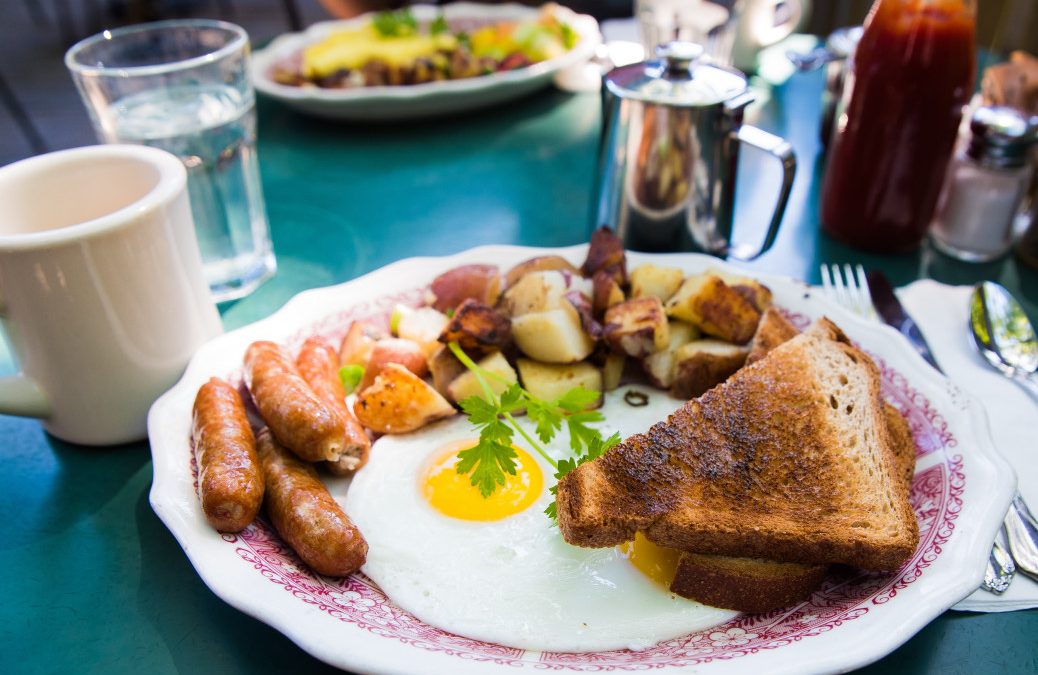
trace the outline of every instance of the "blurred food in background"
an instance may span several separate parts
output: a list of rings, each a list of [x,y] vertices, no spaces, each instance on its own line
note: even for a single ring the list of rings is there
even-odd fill
[[[336,32],[275,67],[272,76],[279,83],[293,86],[331,88],[418,84],[427,82],[468,78],[520,68],[551,59],[571,50],[579,39],[577,32],[558,16],[558,5],[544,5],[535,21],[501,21],[493,23],[453,22],[440,15],[431,22],[419,22],[409,9],[379,12],[366,24]]]

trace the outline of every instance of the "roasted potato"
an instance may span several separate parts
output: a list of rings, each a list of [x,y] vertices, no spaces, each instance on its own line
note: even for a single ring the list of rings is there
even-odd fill
[[[676,293],[666,304],[666,311],[669,316],[690,322],[704,333],[732,343],[744,344],[752,338],[761,314],[743,295],[735,291],[716,275],[705,274],[688,277]]]
[[[439,337],[441,343],[457,342],[463,350],[484,353],[494,350],[499,350],[511,342],[511,323],[508,317],[491,307],[468,298],[457,308]]]
[[[599,228],[592,234],[586,259],[581,269],[586,277],[593,277],[597,271],[606,271],[621,287],[627,283],[626,259],[622,242],[610,228],[604,226]]]
[[[467,370],[465,366],[454,355],[447,346],[441,344],[438,349],[429,356],[427,360],[429,370],[433,380],[433,386],[442,396],[449,397],[448,387],[456,378]]]
[[[670,320],[669,325],[670,340],[667,348],[652,354],[642,360],[642,366],[649,378],[656,387],[666,389],[671,386],[674,374],[674,359],[675,351],[680,347],[700,337],[698,329],[688,323],[677,320]]]
[[[399,338],[385,338],[374,343],[368,362],[364,364],[365,370],[364,375],[358,387],[359,392],[372,385],[375,379],[388,364],[398,364],[405,368],[419,377],[424,377],[428,372],[428,365],[426,356],[421,347],[415,342]]]
[[[578,291],[590,298],[592,294],[592,286],[589,280],[565,271],[550,270],[531,272],[524,276],[502,296],[498,308],[508,316],[515,317],[529,313],[549,311],[563,307],[567,304],[566,295],[572,291]]]
[[[619,385],[622,377],[626,362],[626,357],[621,354],[610,353],[606,356],[603,364],[601,368],[603,391],[611,391],[616,389]]]
[[[670,392],[675,397],[688,399],[700,396],[708,390],[724,381],[743,366],[748,352],[747,348],[713,339],[703,339],[690,342],[678,348],[674,353],[674,373]]]
[[[404,433],[415,430],[433,421],[456,414],[454,407],[426,382],[401,365],[391,362],[383,368],[370,387],[360,392],[354,405],[354,413],[362,425],[378,433]]]
[[[472,299],[484,304],[492,306],[496,303],[500,295],[502,281],[497,267],[492,265],[470,264],[451,269],[435,278],[430,285],[429,304],[441,312],[446,312],[455,308],[467,299]]]
[[[549,364],[527,359],[518,359],[517,364],[522,385],[531,395],[541,399],[551,401],[559,398],[571,389],[579,386],[588,390],[601,393],[603,389],[602,372],[590,363],[583,362],[566,365]],[[596,408],[601,405],[602,399],[601,395],[589,408]]]
[[[623,291],[614,278],[604,271],[598,271],[592,279],[592,307],[595,317],[602,317],[608,308],[624,302],[626,298]]]
[[[531,272],[556,270],[567,272],[574,275],[579,275],[578,268],[561,256],[550,255],[535,257],[522,262],[513,267],[504,276],[504,288],[508,289],[514,285],[523,277]]]
[[[661,301],[654,296],[650,296],[626,301],[609,308],[605,313],[604,326],[604,339],[614,351],[636,358],[643,358],[666,347],[669,342],[669,326]]]
[[[344,338],[339,349],[340,366],[355,365],[366,366],[375,343],[386,335],[384,331],[371,322],[363,321],[353,321]]]
[[[515,371],[501,352],[494,352],[478,362],[479,367],[499,377],[483,377],[493,393],[499,395],[511,384],[518,382],[518,377]],[[485,398],[485,393],[474,373],[466,369],[452,381],[448,387],[448,398],[455,403],[459,403],[466,398],[476,395]]]
[[[678,268],[659,266],[652,264],[643,264],[633,270],[630,275],[631,297],[636,298],[653,296],[664,302],[670,299],[680,287],[684,279],[684,272]]]
[[[734,290],[742,295],[754,305],[758,311],[762,313],[770,307],[772,302],[772,294],[769,288],[753,278],[730,273],[715,269],[711,269],[706,272],[719,277]]]
[[[512,332],[514,341],[521,351],[532,358],[549,363],[572,363],[586,358],[594,350],[594,341],[583,331],[577,311],[572,306],[568,306],[544,312],[527,313],[512,319]]]
[[[416,309],[404,308],[396,310],[400,314],[396,326],[396,335],[401,338],[410,340],[418,344],[427,357],[439,348],[440,344],[438,339],[450,321],[446,315],[429,306]]]

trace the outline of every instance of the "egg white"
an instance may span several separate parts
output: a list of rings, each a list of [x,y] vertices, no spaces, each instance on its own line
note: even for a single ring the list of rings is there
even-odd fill
[[[399,606],[430,625],[459,635],[526,650],[583,652],[626,648],[639,649],[725,622],[737,613],[710,607],[674,595],[639,572],[615,549],[586,549],[567,545],[542,510],[552,501],[548,489],[554,484],[553,469],[531,450],[544,475],[544,490],[532,507],[499,521],[479,522],[454,519],[435,510],[420,493],[419,478],[430,456],[450,441],[475,437],[473,428],[462,415],[410,434],[383,437],[374,445],[368,465],[353,478],[344,506],[365,537],[370,547],[363,571]],[[604,409],[607,421],[600,425],[605,435],[619,430],[623,437],[643,431],[681,405],[665,393],[637,388],[649,395],[648,405],[634,408],[622,400],[628,386],[607,395]],[[565,430],[547,451],[557,457],[570,456]]]

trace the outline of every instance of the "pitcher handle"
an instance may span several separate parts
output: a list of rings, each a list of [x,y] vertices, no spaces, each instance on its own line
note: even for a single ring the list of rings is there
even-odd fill
[[[0,414],[39,418],[47,418],[51,413],[51,406],[49,398],[35,381],[23,375],[0,377]],[[0,320],[6,333],[7,308],[0,290]]]
[[[788,141],[751,125],[741,125],[737,131],[732,132],[733,140],[766,152],[781,163],[783,173],[782,184],[767,232],[761,246],[755,251],[747,245],[732,245],[727,252],[727,256],[740,261],[752,261],[770,249],[774,242],[787,205],[796,171],[796,156]]]

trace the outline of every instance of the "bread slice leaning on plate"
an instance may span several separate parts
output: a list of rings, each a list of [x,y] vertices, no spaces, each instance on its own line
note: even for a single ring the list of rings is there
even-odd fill
[[[611,546],[630,540],[638,530],[657,545],[701,554],[821,566],[840,563],[870,570],[894,570],[912,555],[918,540],[917,524],[908,501],[907,470],[898,466],[895,435],[889,427],[887,409],[880,396],[878,368],[834,324],[822,318],[807,332],[781,343],[721,385],[685,405],[666,420],[616,446],[604,456],[573,471],[559,483],[559,522],[564,538],[573,545]],[[690,558],[700,572],[717,569],[721,561]],[[817,582],[817,570],[783,569],[791,575]],[[740,560],[728,567],[744,574],[753,565]]]

